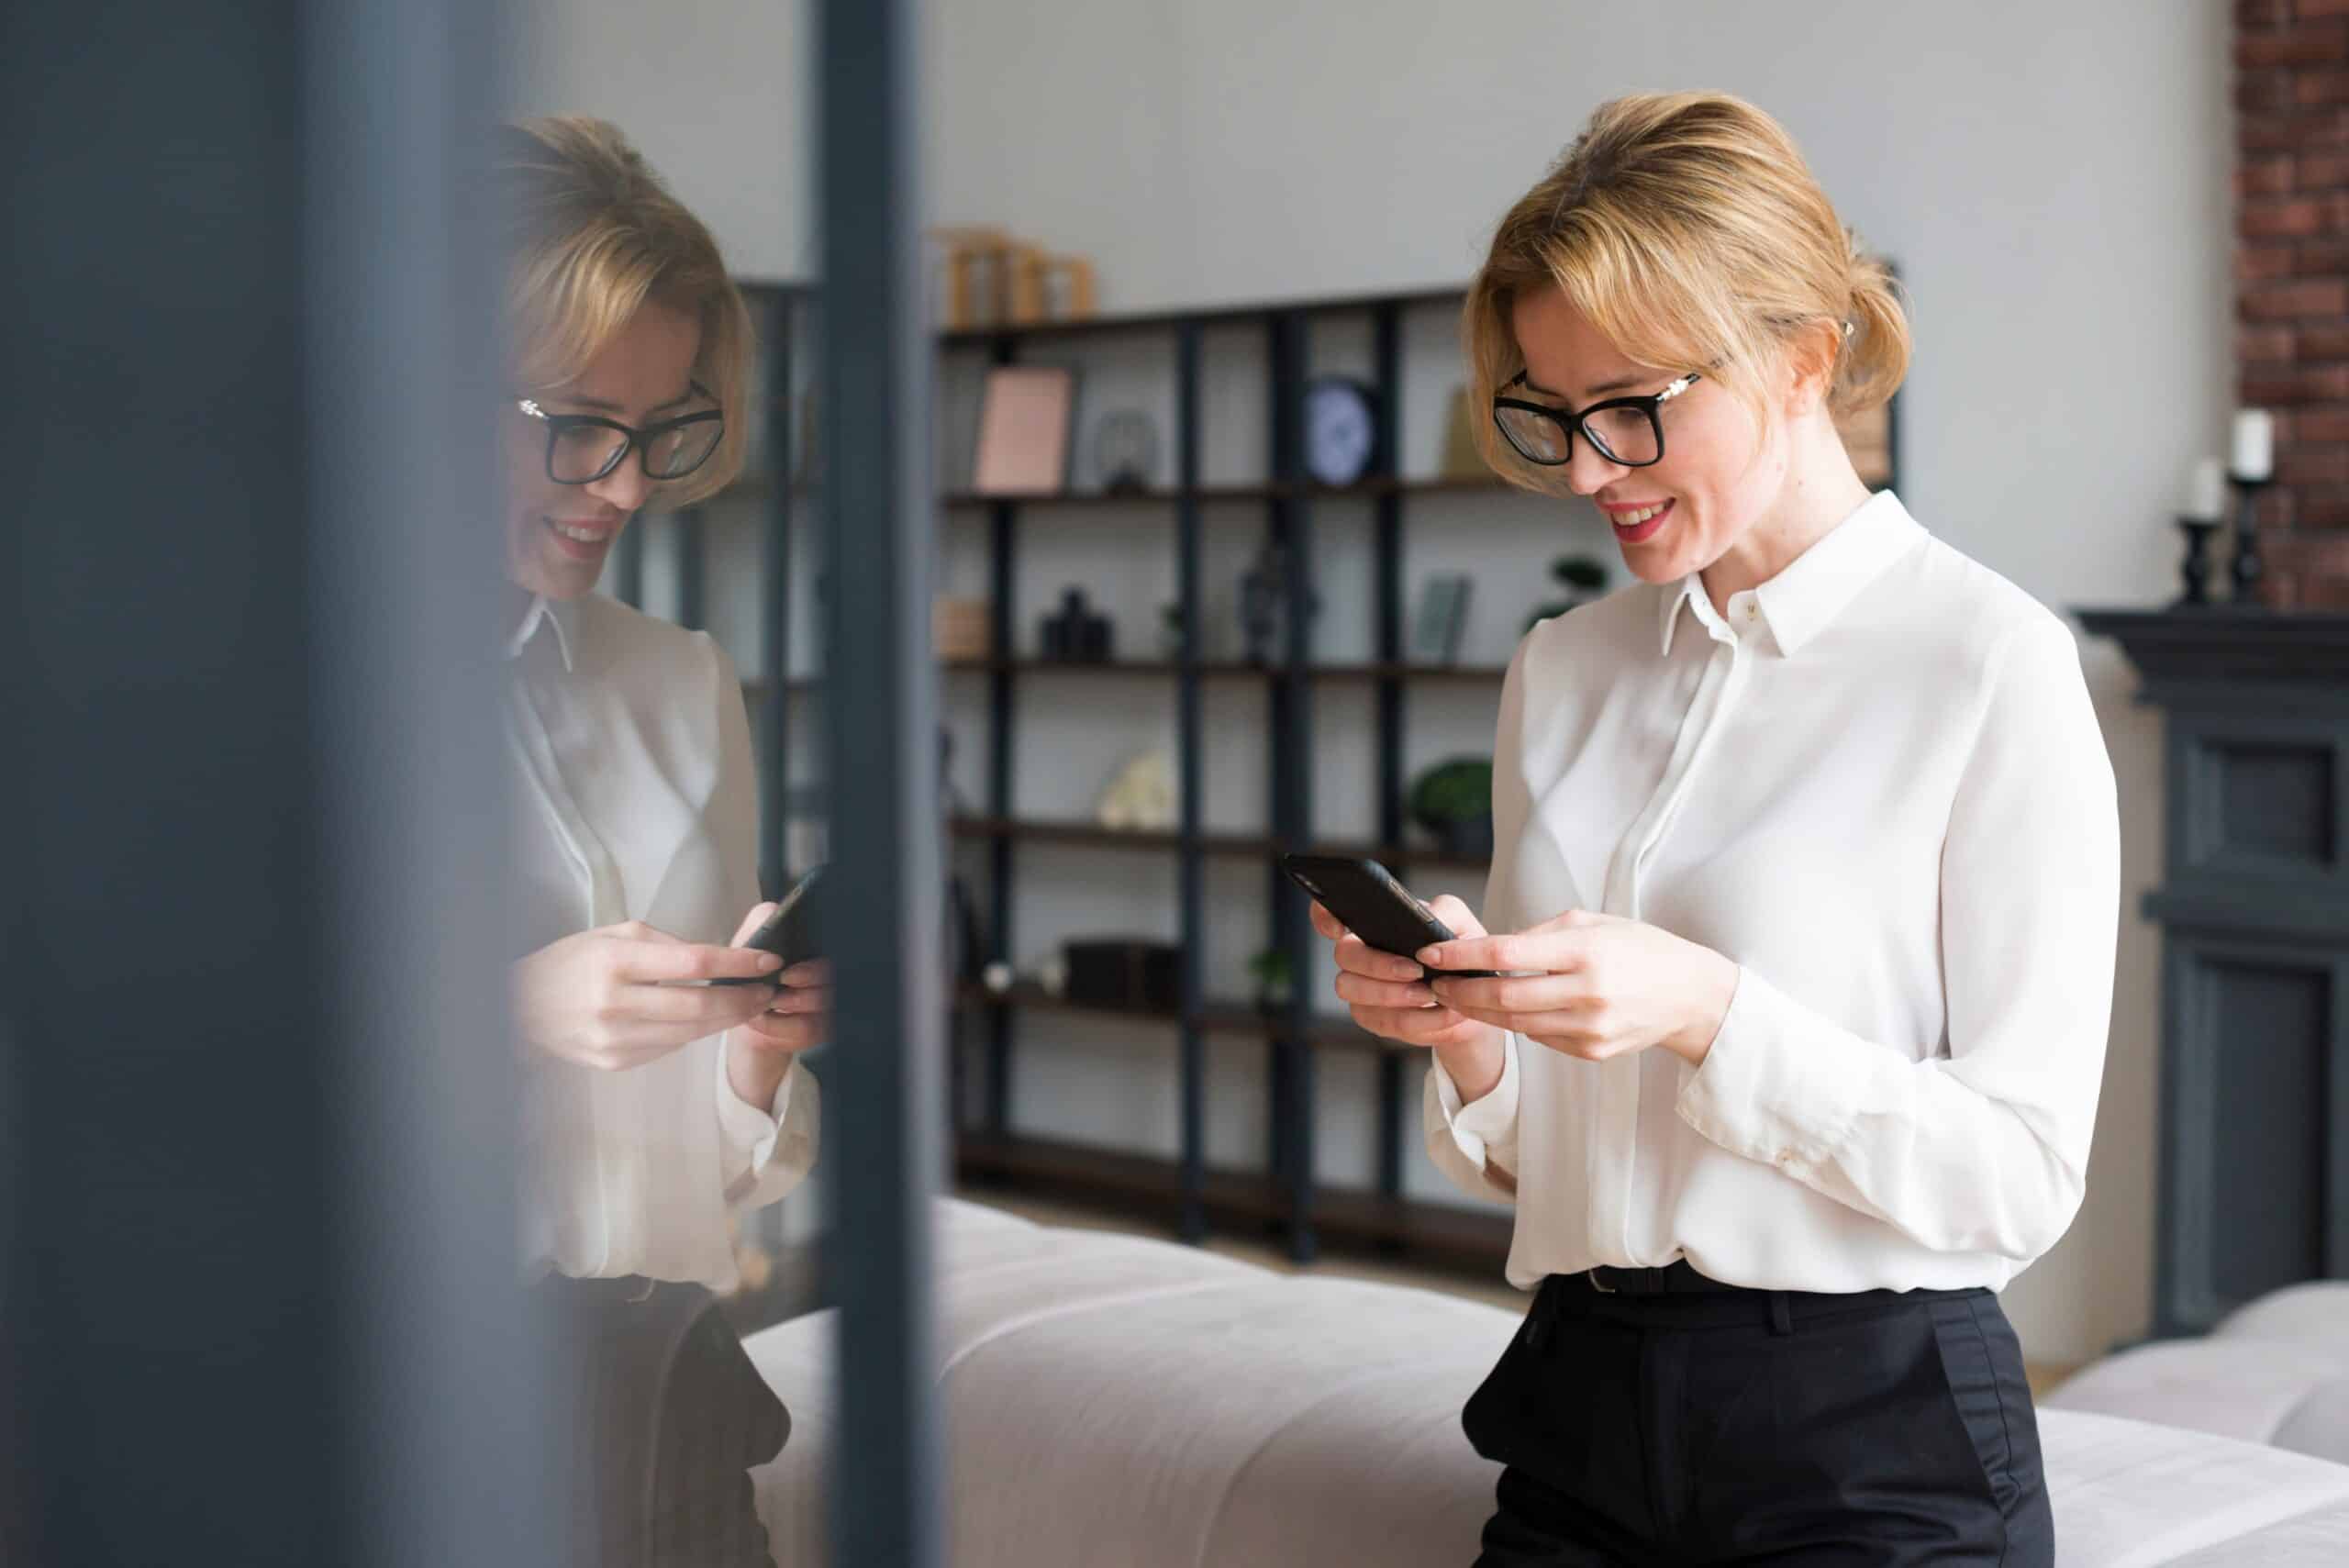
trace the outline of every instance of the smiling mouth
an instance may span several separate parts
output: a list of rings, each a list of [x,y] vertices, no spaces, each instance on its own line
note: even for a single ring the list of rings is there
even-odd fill
[[[1627,543],[1640,542],[1652,536],[1675,509],[1676,503],[1671,498],[1659,502],[1626,509],[1607,508],[1607,514],[1620,539]]]

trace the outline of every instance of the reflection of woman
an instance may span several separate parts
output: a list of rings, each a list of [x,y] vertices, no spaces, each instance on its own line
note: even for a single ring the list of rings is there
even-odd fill
[[[1537,1294],[1524,1328],[1465,1410],[1476,1450],[1505,1465],[1482,1562],[2050,1563],[2054,1548],[2032,1405],[2016,1341],[1993,1294],[2060,1237],[2080,1204],[2109,1012],[2119,893],[2115,787],[2067,628],[2025,594],[1936,539],[1855,475],[1831,416],[1883,402],[1905,372],[1909,333],[1881,269],[1859,256],[1783,129],[1746,104],[1706,95],[1616,101],[1502,221],[1466,307],[1474,377],[1496,412],[1487,457],[1518,483],[1594,497],[1639,584],[1534,628],[1518,650],[1503,692],[1495,770],[1496,857],[1482,926],[1454,899],[1437,907],[1464,938],[1420,955],[1433,968],[1503,970],[1501,980],[1429,979],[1314,916],[1338,944],[1339,993],[1374,1032],[1433,1049],[1425,1114],[1433,1159],[1469,1191],[1515,1199],[1509,1279]]]
[[[787,1419],[710,1305],[709,1291],[735,1284],[728,1211],[773,1202],[807,1173],[816,1155],[818,1087],[795,1055],[821,1038],[828,995],[818,963],[776,976],[772,958],[718,944],[756,923],[754,775],[743,699],[734,670],[713,641],[591,593],[614,539],[649,499],[677,506],[716,491],[739,469],[749,346],[747,312],[705,227],[667,194],[614,127],[561,118],[511,129],[497,176],[513,230],[509,301],[515,375],[506,402],[508,722],[521,808],[517,847],[523,958],[513,968],[518,1030],[527,1045],[524,1251],[550,1278],[581,1356],[577,1513],[602,1542],[572,1556],[614,1562],[765,1563],[745,1470],[780,1449]],[[726,976],[761,982],[726,988],[678,984]]]

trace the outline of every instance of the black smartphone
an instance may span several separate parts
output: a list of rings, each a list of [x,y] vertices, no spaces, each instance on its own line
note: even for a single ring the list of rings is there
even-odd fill
[[[818,885],[824,868],[819,865],[804,873],[778,903],[778,906],[743,943],[744,947],[772,953],[782,959],[785,970],[818,955]],[[708,983],[713,985],[776,984],[773,976],[718,978]]]
[[[1281,857],[1281,870],[1370,947],[1408,958],[1431,943],[1453,940],[1458,936],[1407,889],[1378,862],[1367,858],[1286,853]],[[1430,970],[1429,973],[1455,978],[1497,978],[1496,971]]]

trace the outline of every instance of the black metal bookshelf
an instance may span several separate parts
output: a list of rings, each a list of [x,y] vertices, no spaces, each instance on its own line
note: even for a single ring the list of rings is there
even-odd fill
[[[1081,1201],[1143,1207],[1198,1240],[1213,1221],[1277,1225],[1297,1259],[1312,1257],[1321,1234],[1490,1270],[1506,1252],[1508,1229],[1501,1216],[1405,1199],[1401,1188],[1406,1084],[1419,1054],[1370,1036],[1297,986],[1279,1011],[1206,994],[1202,974],[1208,863],[1252,860],[1262,864],[1272,942],[1300,977],[1313,972],[1307,906],[1275,863],[1286,849],[1371,855],[1394,867],[1481,872],[1486,864],[1408,842],[1403,830],[1403,743],[1409,690],[1421,686],[1484,686],[1497,695],[1503,667],[1424,664],[1405,657],[1401,548],[1406,506],[1413,497],[1506,493],[1497,480],[1402,476],[1397,469],[1403,314],[1460,300],[1449,290],[1308,300],[940,334],[941,350],[977,350],[989,364],[1015,363],[1027,346],[1118,334],[1171,335],[1174,380],[1174,482],[1148,491],[939,495],[941,525],[987,528],[993,657],[943,664],[949,678],[984,684],[990,744],[983,810],[947,822],[950,839],[985,859],[986,944],[994,960],[1011,962],[1019,851],[1036,844],[1175,856],[1182,968],[1179,1007],[1156,1012],[1083,1007],[1023,983],[998,995],[971,985],[956,993],[956,1170],[965,1180],[1012,1184]],[[1202,659],[1193,637],[1175,658],[1081,665],[1014,655],[1019,522],[1028,510],[1074,506],[1171,512],[1178,600],[1186,627],[1201,627],[1201,551],[1207,528],[1253,519],[1284,549],[1286,643],[1269,664]],[[1015,796],[1016,706],[1024,680],[1164,683],[1176,703],[1179,819],[1155,833],[1021,817]],[[814,330],[815,295],[803,284],[744,284],[758,317],[768,411],[765,459],[725,494],[728,504],[757,503],[765,535],[761,639],[765,678],[746,678],[763,773],[761,880],[771,894],[787,884],[785,822],[792,703],[821,698],[821,673],[789,673],[792,529],[819,498],[796,453],[794,357]],[[1165,1027],[1178,1036],[1181,1156],[1170,1160],[1026,1136],[1010,1125],[1019,1016],[1059,1013]],[[1342,315],[1369,317],[1381,415],[1381,469],[1341,489],[1311,484],[1303,468],[1301,399],[1312,323]],[[1203,483],[1199,413],[1206,332],[1240,328],[1263,333],[1270,383],[1269,474],[1259,483]],[[1315,693],[1330,686],[1375,693],[1378,797],[1375,842],[1332,842],[1316,837],[1310,794]],[[1354,662],[1316,662],[1306,614],[1319,505],[1368,506],[1375,563],[1373,657]],[[1211,831],[1201,819],[1206,748],[1201,698],[1209,684],[1257,684],[1266,688],[1270,813],[1263,831]],[[1377,1178],[1367,1191],[1332,1187],[1314,1180],[1315,1053],[1328,1049],[1368,1056],[1378,1075]],[[1205,1161],[1206,1040],[1236,1036],[1265,1042],[1272,1117],[1264,1172],[1210,1169]],[[677,619],[699,627],[705,617],[707,507],[680,513],[674,534]],[[614,576],[618,596],[640,604],[644,591],[643,535],[625,531]],[[961,1068],[965,1052],[984,1062],[981,1110],[964,1117]]]

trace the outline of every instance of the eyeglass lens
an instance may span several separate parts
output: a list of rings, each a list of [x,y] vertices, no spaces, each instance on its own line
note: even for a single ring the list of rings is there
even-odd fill
[[[1599,409],[1585,417],[1580,428],[1605,457],[1630,467],[1655,462],[1661,456],[1661,437],[1657,422],[1645,407],[1631,406]],[[1504,434],[1520,453],[1534,462],[1553,465],[1566,462],[1570,454],[1568,429],[1564,420],[1520,408],[1503,406],[1497,411],[1497,418]]]
[[[601,477],[618,463],[630,437],[625,431],[604,424],[566,426],[552,433],[549,462],[551,475],[560,482],[584,483]],[[672,427],[654,433],[643,449],[647,474],[655,479],[679,478],[706,462],[723,437],[723,420],[709,419]]]

